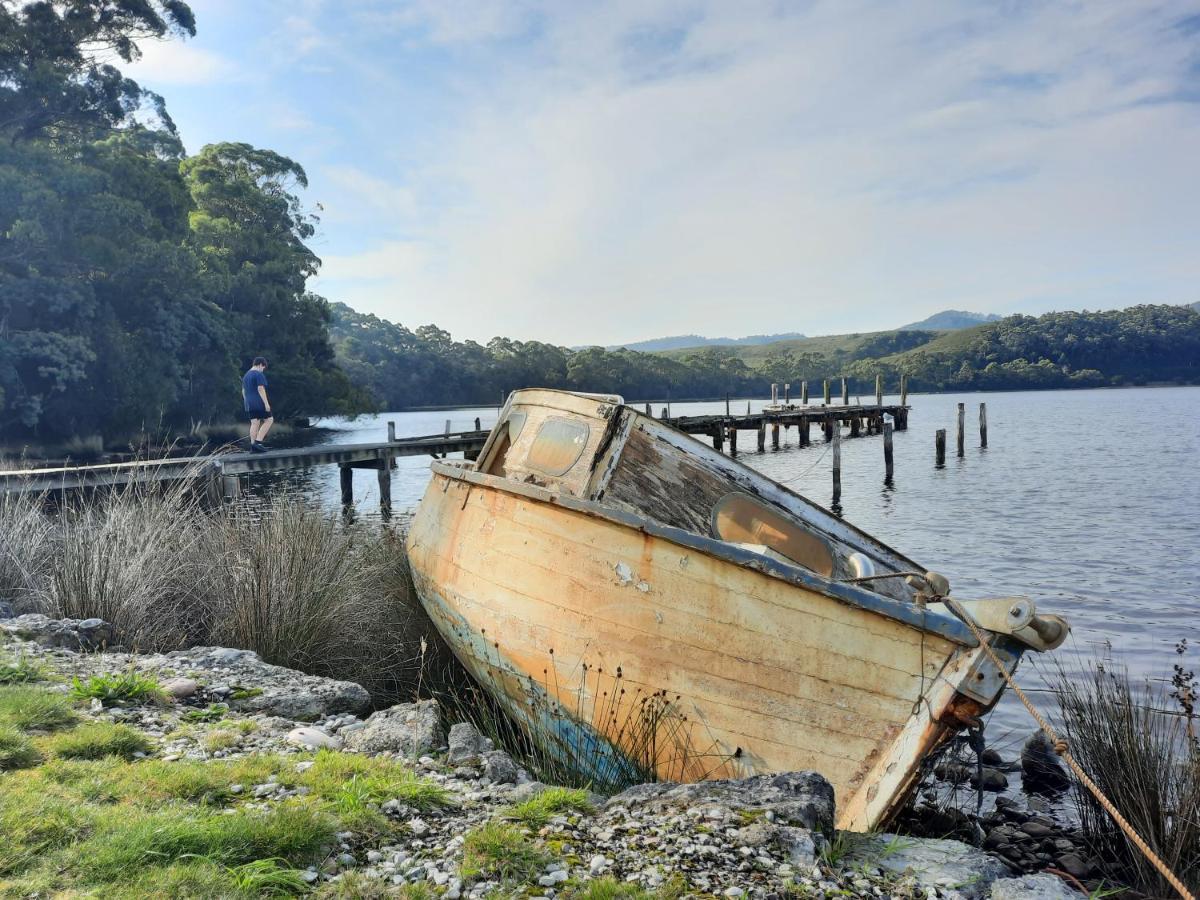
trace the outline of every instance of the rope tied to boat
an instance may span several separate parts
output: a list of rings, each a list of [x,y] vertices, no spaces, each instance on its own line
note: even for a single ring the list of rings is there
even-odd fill
[[[969,613],[956,601],[947,596],[941,600],[968,626],[991,661],[1051,742],[1056,752],[1130,840],[1178,893],[1183,900],[1196,900],[1195,896],[1139,834],[1083,769],[1070,752],[1068,743],[1051,726],[1032,703],[987,641],[980,627]]]

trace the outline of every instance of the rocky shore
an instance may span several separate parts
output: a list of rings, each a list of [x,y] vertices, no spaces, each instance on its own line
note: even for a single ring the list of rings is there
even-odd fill
[[[82,730],[94,725],[127,726],[145,739],[125,761],[135,775],[139,766],[170,766],[211,774],[220,808],[232,818],[325,803],[342,824],[305,864],[294,863],[298,879],[292,890],[332,897],[439,896],[452,900],[492,896],[601,897],[773,897],[1056,898],[1081,896],[1054,874],[1021,875],[1010,865],[1055,839],[1000,807],[982,850],[957,841],[884,834],[856,835],[835,832],[833,790],[818,773],[802,772],[688,785],[646,784],[609,798],[540,784],[468,723],[446,723],[433,700],[372,712],[368,693],[356,684],[319,678],[264,663],[249,651],[205,646],[161,655],[98,651],[114,637],[100,621],[64,622],[28,616],[0,621],[0,662],[38,670],[47,691],[62,692],[127,672],[156,687],[151,697],[75,699]],[[21,872],[37,872],[30,860],[8,866],[0,853],[0,895],[22,896]],[[272,761],[261,780],[221,781],[223,773],[253,772],[257,759]],[[319,772],[353,771],[341,784],[316,779]],[[374,790],[384,770],[404,790]],[[0,792],[22,772],[0,768]]]

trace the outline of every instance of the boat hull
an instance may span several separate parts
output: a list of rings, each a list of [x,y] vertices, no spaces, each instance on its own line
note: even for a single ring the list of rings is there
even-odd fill
[[[967,679],[982,678],[979,647],[851,603],[831,592],[779,577],[768,567],[709,551],[710,540],[652,527],[552,493],[435,463],[433,478],[409,530],[408,545],[414,582],[424,607],[460,661],[510,712],[534,729],[554,734],[563,752],[586,756],[607,774],[648,767],[662,780],[694,780],[796,770],[817,770],[833,784],[838,803],[838,827],[867,831],[884,820],[912,784],[922,758],[981,706],[957,692]]]

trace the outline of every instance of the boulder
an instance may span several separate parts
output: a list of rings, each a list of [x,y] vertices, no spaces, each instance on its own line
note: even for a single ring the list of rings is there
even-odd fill
[[[1033,732],[1022,748],[1021,761],[1023,776],[1023,783],[1027,790],[1040,790],[1054,792],[1065,790],[1069,783],[1069,776],[1050,740],[1044,732],[1039,730]]]
[[[356,683],[309,675],[262,661],[258,654],[249,650],[215,647],[196,647],[188,650],[171,652],[160,658],[163,664],[175,669],[197,674],[210,685],[209,691],[219,693],[234,711],[277,716],[294,721],[315,721],[323,717],[345,713],[364,714],[370,709],[371,700],[367,691]]]
[[[112,626],[97,617],[82,620],[64,619],[52,619],[42,614],[26,614],[17,617],[0,620],[0,632],[21,640],[29,641],[48,648],[61,648],[77,651],[96,651],[112,644],[114,636]]]
[[[327,749],[336,750],[341,749],[342,741],[338,738],[316,728],[307,726],[293,728],[287,735],[288,741],[311,750]]]
[[[440,711],[436,701],[426,700],[414,703],[400,704],[373,714],[366,720],[364,728],[354,732],[347,737],[347,747],[363,752],[392,752],[414,759],[442,750],[445,745],[445,736],[441,721]]]
[[[770,817],[779,824],[794,825],[810,830],[827,831],[832,829],[834,816],[834,792],[828,781],[816,772],[791,772],[768,775],[760,775],[738,780],[716,780],[688,784],[658,783],[636,785],[610,799],[606,805],[610,808],[619,806],[656,812],[700,806],[719,806],[735,811],[757,811],[774,814]]]
[[[1078,900],[1081,896],[1078,892],[1070,888],[1059,878],[1044,873],[1010,878],[1000,878],[993,882],[991,892],[991,900]]]
[[[483,754],[495,749],[492,740],[482,735],[471,723],[461,722],[451,726],[448,737],[448,743],[447,764],[451,766],[477,764]]]
[[[980,900],[987,897],[992,883],[997,879],[1011,874],[1008,867],[997,859],[972,846],[954,840],[917,838],[886,833],[872,834],[843,834],[849,848],[844,859],[848,865],[860,864],[874,866],[901,875],[908,874],[915,878],[920,887],[937,889],[943,897],[970,900]]]
[[[518,779],[518,767],[507,753],[497,750],[493,750],[484,753],[482,757],[486,776],[493,782],[497,784],[515,784]]]
[[[176,699],[183,699],[191,696],[199,690],[199,684],[193,679],[180,677],[171,679],[165,682],[161,686],[163,691],[168,695]]]

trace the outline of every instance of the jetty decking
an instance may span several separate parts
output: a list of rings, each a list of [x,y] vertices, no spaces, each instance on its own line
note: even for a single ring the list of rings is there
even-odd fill
[[[737,437],[739,430],[756,432],[758,450],[765,450],[767,430],[770,429],[772,448],[780,448],[780,429],[797,428],[800,447],[811,444],[811,426],[818,425],[826,441],[832,441],[835,430],[848,425],[850,437],[883,433],[887,416],[893,420],[895,430],[907,430],[908,405],[883,405],[863,404],[828,406],[823,405],[805,406],[787,404],[768,407],[758,413],[669,417],[661,416],[663,420],[689,434],[711,436],[715,449],[722,450],[728,441],[728,451],[732,456],[737,454]]]

